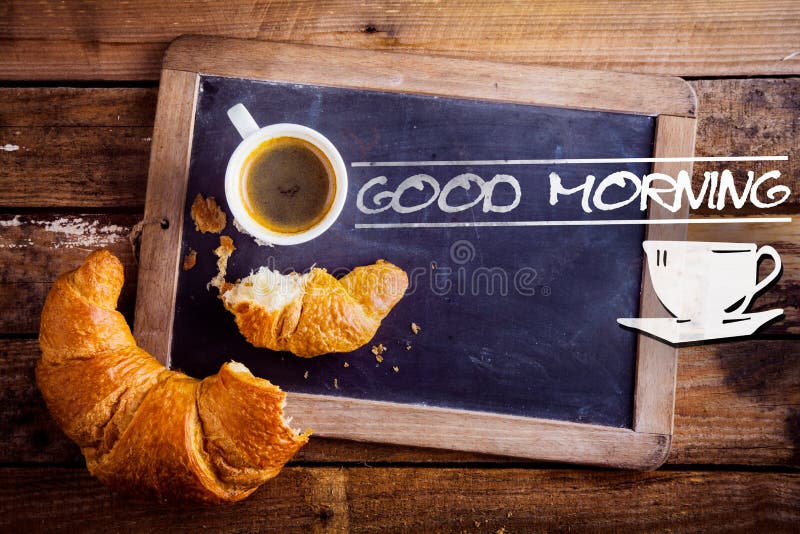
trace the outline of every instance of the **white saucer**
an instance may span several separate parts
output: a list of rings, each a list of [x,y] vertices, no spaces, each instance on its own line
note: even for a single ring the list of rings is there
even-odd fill
[[[719,323],[709,324],[702,324],[690,321],[681,321],[675,318],[617,318],[618,323],[624,326],[636,329],[673,344],[687,343],[752,335],[759,328],[773,319],[783,314],[783,309],[775,309],[762,312],[733,316],[721,317]]]

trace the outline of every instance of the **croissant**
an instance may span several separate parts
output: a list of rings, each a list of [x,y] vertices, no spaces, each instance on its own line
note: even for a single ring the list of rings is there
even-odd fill
[[[285,463],[307,442],[310,431],[301,434],[288,427],[282,416],[285,394],[270,382],[253,376],[244,365],[235,362],[225,363],[217,374],[200,381],[165,367],[137,345],[123,316],[114,309],[124,280],[121,262],[106,250],[90,253],[80,268],[59,277],[48,294],[41,317],[40,340],[42,356],[36,367],[36,382],[53,417],[69,437],[81,447],[89,471],[108,486],[125,492],[155,495],[160,500],[221,502],[242,500],[263,483],[276,475]]]
[[[379,259],[375,264],[358,267],[338,280],[321,268],[314,268],[305,274],[292,273],[284,275],[264,267],[235,284],[222,284],[221,297],[226,308],[235,315],[235,321],[242,335],[254,346],[279,351],[288,351],[302,357],[310,357],[333,352],[350,352],[369,342],[375,334],[382,320],[402,297],[408,286],[408,277],[401,268]]]

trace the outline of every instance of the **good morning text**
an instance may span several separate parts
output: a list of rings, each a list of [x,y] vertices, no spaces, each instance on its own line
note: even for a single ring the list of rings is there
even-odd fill
[[[693,191],[691,175],[683,170],[675,177],[662,173],[652,173],[641,176],[628,171],[614,172],[599,180],[595,175],[588,174],[581,184],[566,188],[558,172],[549,173],[549,204],[555,207],[564,197],[579,196],[582,210],[588,214],[594,210],[610,211],[636,203],[643,212],[651,200],[673,212],[678,212],[686,201],[693,210],[705,204],[711,209],[721,210],[730,205],[740,210],[748,201],[757,208],[772,208],[785,202],[791,194],[789,186],[774,183],[782,176],[779,170],[772,170],[756,177],[755,171],[748,171],[746,183],[737,185],[731,170],[706,171],[698,192]],[[462,173],[443,182],[428,174],[417,174],[407,177],[395,187],[389,187],[386,175],[372,178],[361,187],[357,196],[357,207],[363,214],[375,214],[390,210],[402,214],[417,212],[433,206],[446,213],[455,213],[478,207],[485,213],[506,213],[515,209],[521,201],[523,192],[519,181],[510,174],[496,174],[488,181],[475,173]],[[608,198],[615,189],[617,193],[632,187],[632,191],[625,199],[609,202]],[[454,203],[451,195],[458,189],[463,189],[460,202]],[[408,200],[410,190],[417,190],[413,203]],[[502,195],[503,201],[499,201],[497,192],[504,188],[508,190]],[[463,202],[464,192],[469,196],[469,201]]]

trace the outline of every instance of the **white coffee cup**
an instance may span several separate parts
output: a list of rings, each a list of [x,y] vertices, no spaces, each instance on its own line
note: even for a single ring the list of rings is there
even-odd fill
[[[727,318],[741,316],[746,310],[755,295],[775,280],[781,271],[781,260],[776,250],[768,245],[759,248],[753,243],[704,242],[684,241],[644,241],[643,247],[647,255],[648,269],[656,294],[664,306],[679,319],[708,324],[717,323]],[[758,263],[761,257],[771,257],[774,263],[773,271],[759,282],[757,278]],[[737,304],[736,309],[728,309]]]
[[[239,226],[252,236],[269,244],[284,245],[292,245],[307,242],[321,235],[337,220],[345,204],[348,185],[346,167],[341,155],[331,141],[315,130],[298,124],[282,123],[259,127],[244,105],[240,103],[227,110],[228,116],[243,139],[233,153],[228,163],[225,178],[225,193],[228,206]],[[248,156],[266,141],[281,137],[287,137],[299,139],[313,145],[321,151],[331,164],[334,177],[334,192],[331,206],[320,221],[308,229],[295,233],[284,233],[275,231],[260,224],[250,215],[245,207],[242,184],[244,177],[244,167]]]

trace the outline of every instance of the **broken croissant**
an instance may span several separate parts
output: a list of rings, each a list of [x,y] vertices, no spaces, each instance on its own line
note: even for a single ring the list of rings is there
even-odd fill
[[[310,357],[333,352],[350,352],[368,343],[375,334],[382,320],[402,297],[408,286],[408,277],[402,269],[386,261],[379,260],[372,265],[357,267],[339,280],[320,268],[313,268],[306,274],[293,273],[284,275],[264,267],[233,285],[223,284],[221,296],[226,308],[235,315],[236,324],[244,337],[254,346],[279,351],[288,351],[302,357]]]
[[[40,338],[42,357],[36,368],[36,380],[52,416],[70,438],[80,446],[90,472],[112,488],[128,492],[151,494],[163,500],[224,502],[241,500],[278,473],[284,464],[307,442],[309,432],[299,434],[287,426],[282,416],[285,393],[268,381],[252,376],[245,366],[234,362],[224,364],[218,373],[201,381],[167,368],[137,345],[123,316],[114,309],[124,280],[120,261],[105,250],[91,253],[80,268],[59,277],[47,297],[41,319]]]

